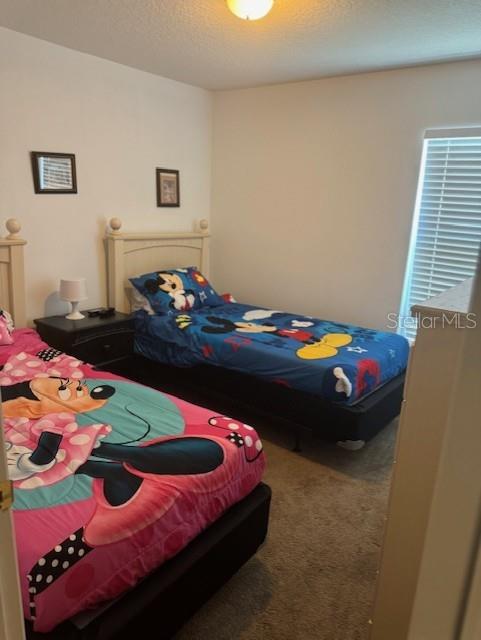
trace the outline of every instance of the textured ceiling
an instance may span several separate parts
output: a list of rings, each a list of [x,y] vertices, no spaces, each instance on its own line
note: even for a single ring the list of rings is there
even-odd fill
[[[210,89],[246,87],[439,61],[481,56],[481,0],[276,0],[273,10],[265,19],[255,22],[245,22],[233,16],[226,7],[224,0],[0,0],[0,25],[75,49],[174,79]]]

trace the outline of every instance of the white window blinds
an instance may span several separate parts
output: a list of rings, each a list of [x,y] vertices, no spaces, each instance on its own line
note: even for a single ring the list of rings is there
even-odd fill
[[[401,316],[408,316],[413,305],[426,300],[460,283],[475,274],[481,239],[481,131],[476,137],[429,137],[424,142],[424,146],[411,245],[404,290]],[[408,337],[414,337],[416,332],[412,325],[407,327],[401,323],[400,331]]]

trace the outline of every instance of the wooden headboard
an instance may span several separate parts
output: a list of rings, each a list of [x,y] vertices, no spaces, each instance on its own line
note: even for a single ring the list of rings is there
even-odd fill
[[[164,233],[158,232],[128,233],[121,231],[122,223],[119,218],[112,218],[109,223],[109,228],[106,235],[107,255],[108,305],[128,314],[131,310],[127,293],[130,287],[129,278],[157,270],[189,266],[197,266],[208,278],[209,274],[209,237],[207,220],[200,220],[197,231],[189,232],[174,232]]]
[[[15,218],[9,218],[6,223],[8,234],[5,238],[0,238],[0,307],[8,310],[12,316],[16,327],[25,327],[26,323],[26,307],[25,284],[24,257],[24,246],[27,242],[19,237],[21,226]]]

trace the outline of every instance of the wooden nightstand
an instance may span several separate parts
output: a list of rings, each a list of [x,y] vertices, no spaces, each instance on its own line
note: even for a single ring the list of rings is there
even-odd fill
[[[133,353],[134,331],[134,323],[132,317],[117,311],[114,316],[108,318],[86,317],[81,320],[69,320],[62,316],[53,316],[34,320],[38,332],[43,340],[53,347],[99,368],[108,368],[112,364],[131,357]]]

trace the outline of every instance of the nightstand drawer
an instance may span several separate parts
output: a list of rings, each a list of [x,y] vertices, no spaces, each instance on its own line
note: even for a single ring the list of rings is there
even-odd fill
[[[94,337],[77,340],[70,349],[70,353],[81,360],[93,364],[97,364],[105,363],[124,358],[130,356],[133,352],[133,347],[134,335],[133,331],[122,331],[98,335]]]

